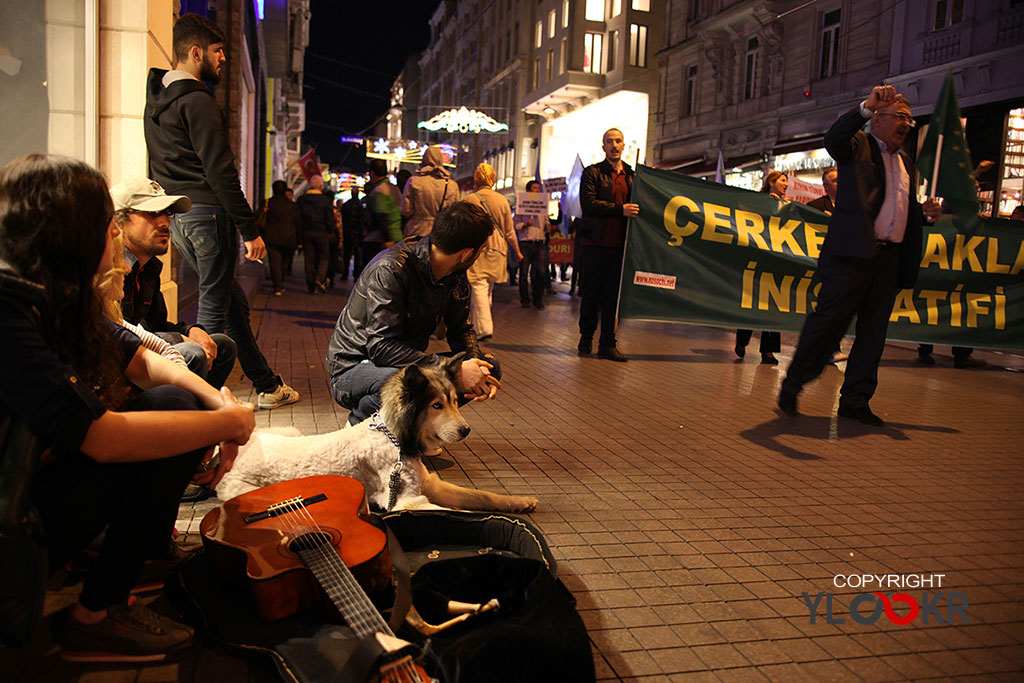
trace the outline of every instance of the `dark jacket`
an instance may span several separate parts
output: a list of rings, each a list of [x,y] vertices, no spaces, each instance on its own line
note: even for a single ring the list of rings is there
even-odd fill
[[[168,314],[163,294],[161,290],[160,275],[163,263],[157,258],[150,258],[144,266],[140,268],[139,261],[132,251],[125,246],[124,251],[125,258],[131,269],[125,276],[124,285],[124,295],[121,302],[122,315],[127,322],[140,325],[152,333],[176,333],[187,337],[188,330],[195,326],[182,323],[171,323],[168,319]]]
[[[589,240],[601,241],[607,217],[624,216],[622,205],[616,205],[613,201],[613,170],[609,161],[605,160],[599,163],[589,166],[582,173],[580,184],[580,201],[582,212],[582,218],[578,230],[581,237]],[[631,194],[632,189],[634,170],[623,161],[627,185]]]
[[[336,227],[332,196],[320,192],[308,191],[297,200],[301,218],[301,227],[304,232],[333,233]]]
[[[830,197],[826,194],[808,203],[809,206],[823,212],[831,213],[834,212],[834,205]]]
[[[295,249],[299,243],[298,236],[301,226],[300,210],[296,204],[285,195],[281,194],[272,197],[269,201],[261,219],[262,225],[261,231],[266,244]]]
[[[366,359],[379,367],[402,367],[425,358],[430,337],[441,320],[445,322],[449,346],[453,352],[467,351],[468,358],[482,357],[469,316],[469,284],[465,272],[450,274],[439,281],[434,279],[430,267],[430,236],[407,238],[382,253],[365,267],[338,320],[329,344],[326,360],[327,374],[333,378]]]
[[[865,120],[857,107],[839,118],[826,133],[824,139],[826,149],[837,163],[838,181],[836,208],[830,219],[822,250],[823,254],[862,258],[870,258],[878,252],[874,230],[874,222],[884,201],[886,177],[882,153],[875,138],[862,130]],[[899,153],[909,177],[909,202],[906,228],[900,252],[899,287],[904,288],[912,287],[917,280],[922,254],[922,236],[923,214],[915,193],[918,185],[917,169],[907,152],[901,149]]]
[[[144,132],[149,155],[149,176],[161,184],[168,194],[184,194],[194,203],[219,205],[226,211],[246,242],[259,236],[253,212],[242,192],[234,156],[229,145],[228,135],[223,115],[212,94],[203,83],[190,78],[173,82],[165,89],[161,82],[167,70],[150,69],[147,84],[147,100],[144,118]]]

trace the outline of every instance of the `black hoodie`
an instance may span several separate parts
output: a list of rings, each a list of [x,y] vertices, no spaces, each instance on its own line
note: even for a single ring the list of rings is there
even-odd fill
[[[234,157],[228,142],[228,135],[221,110],[211,93],[202,82],[189,78],[176,81],[164,89],[162,82],[167,70],[150,69],[147,81],[147,100],[144,121],[144,132],[149,155],[150,177],[160,183],[168,194],[184,194],[194,203],[219,205],[225,209],[244,239],[248,241],[259,236],[253,212],[242,192]]]

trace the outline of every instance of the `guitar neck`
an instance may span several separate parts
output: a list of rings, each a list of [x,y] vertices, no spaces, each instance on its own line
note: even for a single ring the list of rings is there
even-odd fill
[[[314,548],[299,550],[298,554],[316,578],[355,635],[360,639],[379,633],[394,635],[388,625],[384,620],[335,549],[330,546],[320,546]]]

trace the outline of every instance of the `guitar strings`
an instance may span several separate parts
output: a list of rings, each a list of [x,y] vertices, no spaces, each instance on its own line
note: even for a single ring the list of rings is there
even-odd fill
[[[319,565],[322,570],[326,570],[337,583],[337,587],[348,587],[347,595],[341,597],[346,607],[354,608],[356,612],[355,617],[367,633],[382,632],[393,637],[393,632],[374,607],[333,545],[325,542],[324,537],[331,538],[316,521],[300,496],[284,503],[284,511],[279,516],[294,538],[292,542],[298,542],[302,533],[300,519],[294,519],[292,515],[304,519],[306,525],[318,537],[319,543],[305,549],[308,555],[319,555]],[[423,678],[411,658],[407,656],[397,662],[387,676],[387,680],[391,680],[391,673],[397,673],[407,675],[410,682],[429,680]],[[356,624],[348,624],[355,632]],[[325,548],[330,545],[331,553]],[[360,596],[362,601],[353,596]]]

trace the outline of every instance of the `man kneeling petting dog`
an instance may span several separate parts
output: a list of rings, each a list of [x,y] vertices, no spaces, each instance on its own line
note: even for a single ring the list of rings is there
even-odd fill
[[[381,388],[382,404],[378,413],[355,426],[322,435],[301,436],[293,427],[281,430],[256,430],[246,445],[240,448],[234,466],[217,487],[217,497],[225,500],[257,488],[296,478],[324,474],[338,474],[358,479],[363,483],[369,503],[384,510],[435,508],[439,506],[472,510],[531,511],[539,504],[536,498],[497,494],[466,488],[445,482],[425,468],[420,455],[434,450],[442,443],[455,443],[465,438],[471,430],[459,410],[455,382],[461,371],[464,355],[461,351],[452,358],[426,359],[393,373]]]
[[[338,403],[352,410],[348,428],[324,435],[301,436],[296,430],[256,430],[217,489],[218,497],[225,500],[250,490],[281,481],[319,474],[343,474],[362,481],[370,503],[385,510],[442,506],[475,510],[530,511],[539,503],[536,498],[495,494],[452,485],[426,470],[420,456],[438,453],[442,443],[460,442],[471,432],[458,407],[470,401],[493,398],[500,387],[500,371],[494,358],[482,355],[469,319],[469,286],[466,273],[494,229],[490,218],[480,207],[462,201],[439,213],[430,236],[406,239],[377,256],[362,272],[333,333],[327,357],[331,393]],[[426,354],[430,336],[443,318],[453,356]]]
[[[452,353],[466,352],[454,380],[462,402],[494,398],[500,386],[500,370],[493,356],[482,354],[469,318],[470,289],[466,273],[483,248],[495,225],[479,206],[460,201],[437,214],[431,235],[403,240],[374,258],[363,270],[337,322],[327,351],[326,362],[331,394],[340,405],[351,410],[348,422],[353,425],[366,419],[381,407],[380,390],[386,380],[405,366],[428,358],[426,351],[431,335],[443,320],[447,338]]]

